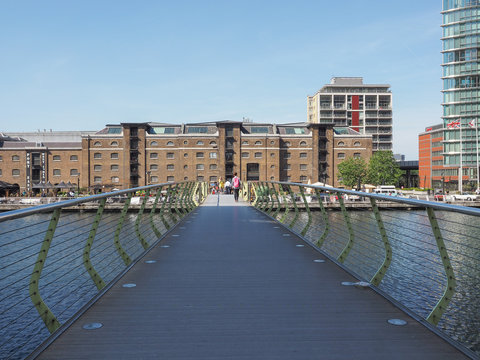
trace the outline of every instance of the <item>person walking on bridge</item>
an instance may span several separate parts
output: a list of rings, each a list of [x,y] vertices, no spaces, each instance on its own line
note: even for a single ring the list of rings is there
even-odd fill
[[[232,184],[234,192],[234,198],[236,202],[238,202],[239,196],[240,184],[240,180],[237,175],[237,173],[234,173],[234,177],[232,181]]]

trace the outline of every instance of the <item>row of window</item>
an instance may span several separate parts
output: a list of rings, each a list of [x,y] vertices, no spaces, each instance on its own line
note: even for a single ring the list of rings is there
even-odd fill
[[[337,156],[338,159],[345,159],[346,155],[345,153],[338,153]],[[354,153],[353,156],[353,158],[361,158],[361,153]]]
[[[356,147],[362,146],[361,145],[361,143],[357,141],[355,141],[353,145]],[[345,143],[343,141],[339,141],[337,144],[337,146],[345,146]]]
[[[263,157],[263,153],[261,152],[255,152],[254,155],[255,158],[261,158]],[[250,157],[250,153],[246,152],[242,152],[241,155],[242,158],[248,158]],[[283,154],[283,158],[286,159],[290,159],[291,157],[291,153],[288,152]],[[307,153],[300,153],[299,156],[299,158],[307,158]],[[270,155],[271,157],[275,157],[275,153],[271,153]]]
[[[78,161],[78,155],[70,155],[70,161]],[[18,155],[12,155],[12,161],[20,161],[20,156]],[[61,161],[61,156],[59,155],[54,155],[53,157],[53,161]],[[3,158],[0,154],[0,161],[3,161]],[[117,153],[117,157],[118,159],[118,155]]]

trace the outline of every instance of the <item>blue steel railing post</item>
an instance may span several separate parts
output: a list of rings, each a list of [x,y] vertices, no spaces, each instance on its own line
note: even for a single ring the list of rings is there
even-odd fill
[[[351,224],[349,215],[345,207],[345,206],[342,194],[339,192],[335,193],[337,194],[338,200],[340,204],[342,213],[348,229],[349,235],[349,240],[341,253],[338,257],[337,260],[341,263],[343,263],[348,255],[353,246],[354,238],[353,228]]]
[[[145,250],[148,249],[150,245],[148,243],[144,238],[140,231],[139,227],[141,220],[146,204],[147,201],[149,197],[150,190],[148,189],[147,189],[139,211],[137,217],[135,224],[135,231],[139,240],[141,244]]]
[[[379,209],[374,198],[370,198],[372,208],[378,227],[384,245],[385,251],[385,257],[383,262],[381,266],[378,270],[376,274],[374,275],[370,281],[370,283],[378,287],[380,283],[385,275],[390,265],[392,258],[392,250],[389,241],[381,216]]]
[[[154,217],[159,199],[161,195],[162,186],[160,186],[160,187],[157,191],[154,203],[151,210],[150,215],[150,222],[152,229],[157,237],[158,238],[160,238],[162,234],[161,233],[157,228],[154,222]]]
[[[328,234],[330,227],[328,216],[324,207],[319,189],[315,188],[315,192],[319,203],[319,205],[322,215],[323,220],[325,224],[325,227],[323,232],[319,239],[317,240],[316,244],[318,247],[322,247],[325,240]]]
[[[122,210],[121,214],[114,236],[114,242],[117,252],[120,256],[124,262],[124,263],[127,267],[131,262],[130,258],[121,245],[119,238],[120,233],[123,226],[124,221],[127,214],[128,210],[133,194],[134,193],[130,192],[125,202],[125,204]]]
[[[290,186],[291,185],[287,185],[288,190],[291,198],[292,199],[292,203],[294,208],[295,214],[293,219],[289,225],[290,228],[292,228],[296,222],[299,216],[299,212],[298,207],[296,203],[296,200],[295,195],[292,190]]]
[[[92,225],[87,242],[84,249],[83,258],[83,263],[92,280],[95,284],[98,290],[100,290],[104,288],[106,284],[97,272],[93,266],[90,259],[90,253],[97,230],[104,210],[106,201],[108,199],[104,198],[100,200],[99,206],[97,210],[96,216]]]
[[[432,229],[442,261],[447,279],[447,284],[443,295],[429,315],[426,320],[436,326],[438,323],[455,293],[456,283],[455,277],[444,241],[434,211],[431,207],[427,207],[427,212]]]
[[[61,209],[56,209],[53,213],[36,262],[30,279],[29,292],[30,298],[41,318],[44,322],[48,330],[52,333],[56,331],[61,325],[53,313],[44,302],[39,292],[39,282],[42,270],[45,263],[52,240],[60,217]]]
[[[301,236],[305,236],[306,233],[312,222],[312,218],[311,213],[304,191],[303,186],[299,186],[300,191],[302,199],[303,199],[307,213],[308,219],[307,223],[301,232]]]

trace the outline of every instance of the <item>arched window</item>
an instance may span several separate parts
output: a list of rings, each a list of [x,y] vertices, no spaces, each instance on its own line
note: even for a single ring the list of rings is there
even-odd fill
[[[211,141],[210,144],[211,146],[215,146],[218,144],[214,141]]]
[[[53,161],[61,161],[61,159],[60,155],[54,155],[53,157]]]
[[[100,147],[101,146],[101,142],[100,141],[96,141],[96,143],[95,141],[93,145],[97,147]]]
[[[359,141],[355,141],[354,144],[354,146],[358,146],[356,147],[361,146],[361,143]]]
[[[169,146],[174,146],[174,143],[171,141],[169,141],[169,143],[168,141],[166,145]]]
[[[340,141],[336,144],[339,146],[345,146],[345,143],[342,141]]]
[[[257,146],[262,145],[262,142],[260,141],[256,141],[255,144]]]
[[[120,144],[116,141],[113,141],[109,144],[112,146],[117,146]]]
[[[100,153],[94,153],[94,159],[101,159],[102,158],[102,154]]]
[[[158,146],[158,142],[156,141],[151,141],[150,146]]]
[[[284,145],[288,147],[291,146],[291,143],[287,141],[287,143],[286,141]]]
[[[200,140],[201,141],[197,141],[196,145],[204,145],[204,142]]]
[[[304,141],[301,141],[300,144],[300,146],[305,146],[308,144]]]

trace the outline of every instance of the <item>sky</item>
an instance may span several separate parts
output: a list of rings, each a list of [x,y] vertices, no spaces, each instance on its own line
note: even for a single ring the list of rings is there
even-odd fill
[[[334,76],[362,77],[367,84],[390,84],[393,97],[393,134],[394,152],[404,154],[408,160],[418,159],[418,134],[428,126],[441,123],[441,0],[410,0],[394,1],[376,0],[260,1],[185,1],[121,0],[43,1],[3,0],[0,4],[0,132],[50,131],[100,130],[107,124],[126,122],[149,122],[188,123],[228,120],[240,121],[245,117],[257,122],[282,123],[307,121],[307,96],[313,95]]]

